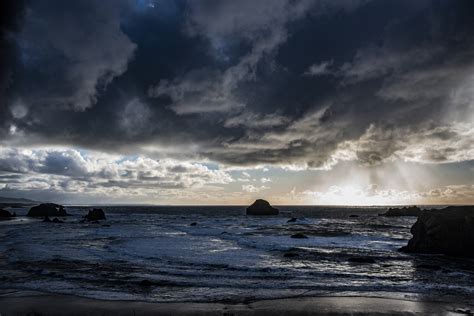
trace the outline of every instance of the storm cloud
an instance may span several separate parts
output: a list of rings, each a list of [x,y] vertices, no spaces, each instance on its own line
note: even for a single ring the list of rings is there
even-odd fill
[[[47,1],[31,0],[27,2],[8,1],[4,4],[9,17],[1,26],[2,46],[0,92],[1,177],[12,187],[38,174],[47,174],[58,186],[65,177],[81,188],[136,188],[152,184],[159,188],[176,189],[204,185],[204,178],[221,184],[235,181],[227,174],[214,174],[209,169],[193,180],[180,162],[203,166],[216,163],[218,170],[270,166],[296,170],[330,170],[340,163],[351,162],[368,168],[398,161],[425,164],[461,163],[474,160],[474,26],[472,1],[361,1],[292,0],[232,1],[197,0]],[[125,168],[122,163],[97,168],[98,161],[84,159],[82,152],[94,152],[126,159],[144,159],[142,173],[135,167]],[[175,162],[165,174],[155,174],[148,169],[170,161]],[[261,183],[239,185],[246,192],[266,191],[266,186]],[[21,154],[23,150],[34,150],[28,155]]]

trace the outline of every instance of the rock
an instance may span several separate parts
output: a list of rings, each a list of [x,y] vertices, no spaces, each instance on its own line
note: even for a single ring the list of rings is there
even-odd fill
[[[279,210],[271,206],[268,201],[261,199],[257,199],[252,205],[247,208],[246,213],[248,215],[278,215],[279,211]]]
[[[100,220],[106,220],[105,214],[103,210],[94,208],[94,209],[89,211],[87,215],[84,216],[85,219],[87,219],[87,221],[95,221],[93,222]]]
[[[143,280],[138,284],[141,286],[145,287],[149,287],[153,285],[153,282],[152,282],[148,280]]]
[[[54,218],[52,221],[49,216],[45,216],[45,217],[42,222],[53,223],[63,223],[65,222],[57,218]]]
[[[298,219],[294,217],[290,219],[287,221],[287,223],[296,222],[297,220]]]
[[[474,206],[451,206],[440,210],[426,210],[421,213],[416,222],[411,228],[411,232],[413,236],[409,241],[408,244],[399,250],[409,253],[444,254],[450,256],[459,257],[474,258]]]
[[[348,216],[351,218],[358,218],[359,216],[360,215],[352,214]]]
[[[283,256],[283,257],[288,258],[298,257],[299,255],[295,253],[285,253]]]
[[[69,216],[62,205],[60,205],[52,203],[45,203],[37,206],[31,207],[27,215],[27,216],[34,217],[58,216],[57,217]]]
[[[111,225],[107,224],[104,224],[100,226],[104,227],[111,227]]]
[[[368,257],[352,257],[348,259],[348,262],[355,263],[366,263],[368,264],[377,262],[372,258]]]
[[[427,264],[420,264],[415,267],[418,269],[422,269],[431,270],[438,271],[436,270],[441,270],[441,267],[437,265]]]
[[[305,239],[309,238],[305,235],[301,233],[298,233],[291,235],[291,238],[301,239]]]
[[[191,226],[196,226],[197,224],[198,223],[194,222],[189,225]]]
[[[461,314],[470,315],[474,315],[474,314],[470,309],[464,308],[458,308],[454,310],[456,311],[454,312]]]
[[[412,207],[394,208],[389,208],[387,212],[383,214],[380,214],[380,216],[392,217],[401,216],[418,216],[421,214],[422,210],[416,206],[410,206]]]
[[[0,210],[0,219],[9,219],[13,217],[15,216],[13,215],[8,211],[1,209]]]

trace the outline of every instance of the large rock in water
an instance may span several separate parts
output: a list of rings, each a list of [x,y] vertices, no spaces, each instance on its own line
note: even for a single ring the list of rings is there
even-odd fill
[[[94,208],[93,210],[89,211],[87,215],[84,217],[89,221],[93,221],[104,220],[106,219],[104,211],[102,209],[98,209]]]
[[[389,208],[387,212],[383,214],[379,214],[382,216],[392,217],[399,216],[418,216],[421,214],[422,210],[416,206],[410,206],[412,207],[394,208]]]
[[[474,206],[451,206],[440,210],[429,210],[423,211],[416,222],[411,229],[413,236],[408,243],[408,245],[401,248],[400,251],[411,253],[444,254],[450,256],[474,258]]]
[[[10,213],[10,212],[6,210],[0,209],[0,220],[3,219],[9,219],[15,216]]]
[[[279,214],[279,210],[271,206],[268,201],[261,199],[257,199],[252,205],[247,208],[246,213],[248,215],[277,215]]]
[[[38,217],[43,217],[47,216],[54,217],[69,216],[62,205],[60,205],[52,203],[45,203],[37,206],[32,207],[29,211],[27,215],[27,216]]]

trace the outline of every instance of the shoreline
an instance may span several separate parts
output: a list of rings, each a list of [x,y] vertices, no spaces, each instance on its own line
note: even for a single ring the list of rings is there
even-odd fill
[[[468,305],[461,303],[445,302],[364,296],[321,296],[273,299],[231,303],[219,302],[154,302],[119,300],[105,300],[89,298],[73,295],[59,294],[31,291],[4,290],[0,294],[0,315],[25,315],[29,314],[50,315],[365,315],[369,314],[374,315],[468,315],[467,311],[474,312],[474,305]]]

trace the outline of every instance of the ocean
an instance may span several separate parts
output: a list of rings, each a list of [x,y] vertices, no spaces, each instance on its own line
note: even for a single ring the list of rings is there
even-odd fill
[[[0,222],[0,289],[31,290],[75,295],[101,299],[161,302],[242,302],[264,299],[313,296],[368,296],[465,302],[472,304],[474,299],[474,261],[466,259],[455,259],[442,256],[405,254],[398,251],[411,237],[410,228],[417,218],[411,217],[383,217],[377,215],[386,211],[385,207],[351,207],[279,206],[280,215],[265,217],[246,216],[244,206],[101,206],[108,218],[99,224],[79,222],[91,207],[68,206],[67,210],[72,216],[66,218],[63,224],[45,223],[38,219],[19,216],[13,220]],[[28,209],[15,209],[17,215],[25,215]],[[303,233],[307,238],[290,238],[295,233]]]

